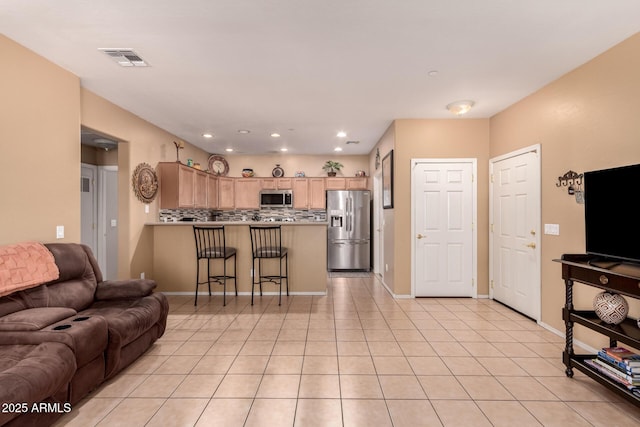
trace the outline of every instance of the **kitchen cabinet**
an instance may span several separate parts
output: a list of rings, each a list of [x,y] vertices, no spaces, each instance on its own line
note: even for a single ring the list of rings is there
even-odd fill
[[[218,209],[218,178],[211,174],[207,174],[207,207],[210,209]]]
[[[367,190],[367,177],[349,177],[345,178],[335,177],[326,178],[326,190]]]
[[[218,177],[218,209],[233,209],[235,200],[235,193],[234,178],[224,177]]]
[[[194,193],[195,183],[195,169],[189,167],[180,163],[160,162],[157,168],[159,178],[160,196],[160,208],[164,209],[191,208],[195,207],[195,197]]]
[[[364,190],[368,189],[367,183],[368,185],[367,177],[351,177],[345,179],[346,190]]]
[[[236,209],[259,209],[259,193],[262,185],[261,180],[250,178],[239,178],[235,180],[235,201],[234,205]]]
[[[297,178],[293,180],[293,207],[297,209],[324,209],[326,204],[326,186],[324,178]]]
[[[345,178],[329,177],[330,178],[326,178],[326,190],[345,190],[346,188],[346,183]]]
[[[260,180],[262,185],[261,186],[262,189],[270,190],[285,189],[293,189],[293,178],[261,178]]]
[[[562,264],[562,277],[565,283],[565,306],[562,312],[565,323],[566,333],[565,349],[563,353],[563,361],[566,367],[565,373],[569,377],[573,377],[573,368],[577,369],[609,389],[617,393],[640,408],[640,398],[625,387],[590,366],[588,361],[597,357],[593,354],[575,354],[573,346],[574,325],[577,324],[599,333],[609,338],[609,347],[616,347],[619,341],[629,345],[634,348],[640,348],[640,331],[637,326],[635,319],[628,318],[618,325],[610,325],[599,319],[593,310],[576,310],[573,304],[574,282],[601,289],[605,291],[624,295],[631,298],[640,299],[640,269],[637,265],[624,263],[608,268],[600,268],[590,264],[594,257],[587,255],[564,254],[560,260],[553,260]]]
[[[196,208],[207,208],[207,196],[208,174],[202,171],[193,168],[194,173],[193,182],[194,206]]]

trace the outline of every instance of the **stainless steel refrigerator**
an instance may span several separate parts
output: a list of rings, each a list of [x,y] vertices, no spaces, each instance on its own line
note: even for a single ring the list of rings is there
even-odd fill
[[[327,191],[327,216],[329,220],[327,250],[328,271],[343,270],[358,270],[369,271],[371,266],[370,226],[370,206],[371,196],[370,191]]]

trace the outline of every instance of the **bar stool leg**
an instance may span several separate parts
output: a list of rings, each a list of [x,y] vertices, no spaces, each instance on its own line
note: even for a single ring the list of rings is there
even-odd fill
[[[233,275],[235,291],[236,296],[238,296],[237,283],[237,258],[235,254],[233,255],[234,261],[234,277]]]
[[[226,306],[226,293],[227,273],[227,263],[225,258],[222,259],[223,263],[223,276],[224,274],[223,283],[223,306]]]
[[[251,279],[252,284],[251,299],[251,305],[254,305],[254,299],[255,279],[256,272],[255,267],[255,258],[252,258],[252,265],[253,275]]]
[[[197,267],[196,282],[195,295],[195,299],[194,306],[197,306],[197,301],[199,285],[199,277],[200,263],[200,259],[197,259]]]
[[[210,279],[211,279],[210,269],[211,259],[209,258],[207,258],[207,282],[208,286],[209,296],[211,296],[211,283]]]

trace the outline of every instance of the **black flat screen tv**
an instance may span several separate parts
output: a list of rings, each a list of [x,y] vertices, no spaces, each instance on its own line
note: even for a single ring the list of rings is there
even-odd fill
[[[604,261],[628,261],[640,264],[640,211],[638,203],[636,186],[640,184],[640,164],[629,166],[586,172],[584,178],[586,253],[592,255],[602,257]]]

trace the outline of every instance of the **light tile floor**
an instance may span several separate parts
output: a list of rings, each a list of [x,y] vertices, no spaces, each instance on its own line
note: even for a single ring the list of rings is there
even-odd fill
[[[494,301],[469,299],[393,299],[373,276],[354,275],[346,278],[330,277],[327,296],[295,296],[284,299],[280,308],[274,296],[258,297],[256,305],[250,306],[250,297],[230,298],[223,309],[221,297],[201,298],[196,310],[191,296],[169,296],[171,310],[166,333],[144,356],[73,408],[55,426],[303,426],[398,426],[640,426],[640,410],[577,371],[573,379],[566,378],[561,358],[564,340]]]

